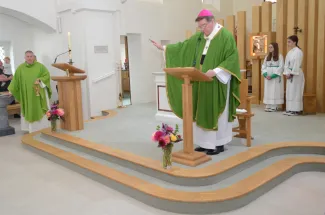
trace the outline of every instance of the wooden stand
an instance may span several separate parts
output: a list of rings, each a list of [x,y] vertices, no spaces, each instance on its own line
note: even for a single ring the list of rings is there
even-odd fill
[[[203,73],[199,71],[195,68],[189,67],[184,68],[165,68],[164,71],[169,74],[177,78],[185,80],[182,86],[183,114],[183,150],[179,152],[173,153],[172,156],[173,161],[184,165],[191,166],[196,166],[211,160],[211,157],[210,157],[204,153],[194,151],[193,136],[193,112],[192,89],[192,85],[189,81],[212,81],[212,79],[207,76]]]
[[[52,66],[62,70],[66,72],[68,76],[62,76],[52,77],[52,81],[53,80],[58,82],[59,106],[65,111],[64,120],[60,120],[60,128],[66,130],[71,131],[82,130],[84,127],[83,113],[82,106],[81,81],[86,79],[88,77],[85,75],[75,76],[74,73],[85,73],[85,71],[79,69],[71,65],[64,63],[59,63],[57,64],[52,64]]]
[[[304,93],[303,98],[303,113],[304,115],[308,115],[308,114],[312,115],[316,114],[317,110],[317,105],[316,94],[314,94]]]

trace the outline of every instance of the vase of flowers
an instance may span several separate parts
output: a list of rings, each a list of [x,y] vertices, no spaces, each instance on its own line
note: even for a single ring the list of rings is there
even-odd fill
[[[55,102],[51,105],[51,109],[47,111],[46,116],[47,114],[48,119],[51,123],[51,131],[53,132],[57,131],[57,120],[62,119],[63,121],[64,111],[64,110],[60,108],[58,108],[58,106],[56,102]]]
[[[172,150],[175,142],[176,143],[182,141],[181,135],[178,134],[179,130],[177,124],[175,128],[175,129],[168,125],[163,123],[162,126],[163,127],[157,126],[156,131],[152,136],[153,141],[158,143],[158,147],[162,148],[163,154],[162,165],[163,163],[163,168],[166,169],[170,168],[172,165]]]

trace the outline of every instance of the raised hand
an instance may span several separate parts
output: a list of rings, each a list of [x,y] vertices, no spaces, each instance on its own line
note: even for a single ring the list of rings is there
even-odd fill
[[[163,46],[160,44],[150,39],[149,39],[152,44],[160,50],[164,50]]]

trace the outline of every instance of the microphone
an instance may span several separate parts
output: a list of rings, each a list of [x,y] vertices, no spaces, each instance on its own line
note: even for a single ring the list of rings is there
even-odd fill
[[[56,56],[55,60],[54,61],[54,65],[56,62],[58,57],[69,52],[71,52],[71,49],[69,49],[69,50]]]
[[[197,43],[195,51],[194,59],[192,65],[192,67],[195,67],[196,65],[196,61],[198,49],[199,44],[201,41],[201,37],[203,33],[201,31],[201,33],[197,41]]]

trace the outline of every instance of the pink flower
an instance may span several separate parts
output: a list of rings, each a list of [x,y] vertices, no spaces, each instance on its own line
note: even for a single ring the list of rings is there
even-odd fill
[[[164,142],[165,140],[166,144],[169,144],[170,142],[170,136],[168,135],[164,137]]]
[[[47,111],[46,114],[47,117],[51,117],[51,115],[50,111]]]
[[[57,115],[59,116],[63,116],[64,114],[64,110],[60,108],[58,109],[57,110]]]
[[[156,131],[152,136],[152,140],[156,142],[156,141],[160,141],[161,137],[163,136],[163,132],[161,131]]]

